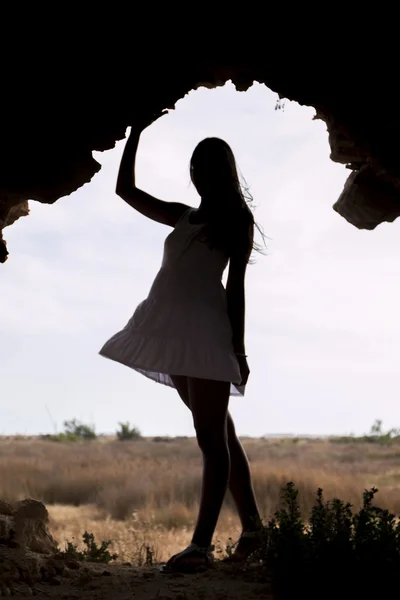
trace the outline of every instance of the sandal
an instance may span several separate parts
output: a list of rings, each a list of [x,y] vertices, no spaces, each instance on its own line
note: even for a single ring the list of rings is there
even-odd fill
[[[224,559],[223,562],[242,562],[251,556],[254,552],[260,548],[265,534],[263,529],[260,529],[252,531],[243,531],[237,542],[228,547],[230,552],[234,549],[234,552]]]
[[[162,572],[167,573],[173,572],[190,573],[196,573],[203,572],[212,567],[214,560],[213,551],[215,546],[201,547],[196,544],[191,543],[185,550],[171,557],[162,569]]]

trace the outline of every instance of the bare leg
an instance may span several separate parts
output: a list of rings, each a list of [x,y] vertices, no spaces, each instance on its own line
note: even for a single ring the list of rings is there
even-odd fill
[[[198,444],[203,454],[203,467],[202,488],[199,512],[195,529],[192,539],[192,546],[180,553],[171,557],[167,564],[167,569],[193,571],[210,565],[212,561],[212,555],[203,549],[209,548],[227,488],[229,479],[230,461],[227,433],[227,411],[229,399],[229,383],[193,378],[174,377],[173,381],[185,403],[191,408]]]
[[[236,434],[235,427],[231,416],[228,412],[227,426],[228,434],[228,443],[231,460],[231,467],[229,483],[229,488],[235,503],[241,522],[244,531],[252,531],[261,528],[262,524],[255,496],[248,459],[244,449]]]
[[[198,444],[203,454],[203,469],[202,488],[199,513],[197,522],[193,536],[192,542],[202,547],[210,545],[228,485],[229,480],[230,462],[227,433],[227,418],[230,382],[223,382],[194,378],[188,378],[188,387],[190,403]]]
[[[229,488],[235,503],[242,525],[243,531],[250,531],[260,529],[262,525],[260,516],[255,497],[248,460],[241,443],[236,434],[235,427],[231,416],[228,411],[227,420],[228,445],[231,463],[229,482]],[[190,402],[187,377],[173,376],[173,381],[181,398],[186,405],[190,410]]]

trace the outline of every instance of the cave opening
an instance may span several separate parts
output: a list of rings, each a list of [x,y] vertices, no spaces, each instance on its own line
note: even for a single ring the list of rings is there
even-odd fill
[[[244,432],[263,436],[268,419],[268,430],[325,433],[343,428],[342,412],[348,413],[347,426],[351,430],[366,429],[376,417],[374,404],[382,372],[387,376],[387,412],[393,399],[392,389],[398,389],[398,373],[389,368],[399,347],[400,331],[395,324],[400,297],[390,278],[399,271],[398,224],[382,225],[372,233],[355,229],[331,209],[349,173],[343,165],[331,162],[325,123],[312,120],[315,110],[286,101],[284,110],[275,110],[277,95],[262,85],[253,85],[246,93],[238,93],[230,83],[221,88],[194,90],[176,104],[176,108],[143,133],[137,160],[137,185],[164,200],[175,200],[197,206],[197,194],[189,182],[188,164],[192,150],[201,138],[214,134],[229,142],[254,198],[255,216],[268,237],[267,256],[257,256],[247,275],[247,333],[253,380],[247,397],[254,409],[250,415],[243,404],[234,408]],[[12,254],[2,269],[3,320],[0,327],[7,353],[4,393],[11,399],[6,429],[35,432],[48,429],[45,412],[39,414],[33,403],[26,407],[27,388],[30,398],[44,398],[58,422],[73,415],[87,421],[94,412],[97,429],[108,431],[110,420],[126,420],[126,407],[132,392],[132,376],[98,358],[97,348],[145,296],[159,266],[166,229],[136,213],[114,194],[115,181],[124,141],[110,151],[93,154],[103,167],[90,183],[51,206],[32,202],[31,215],[5,231]],[[171,422],[170,435],[187,434],[187,422],[177,407],[166,406],[162,393],[146,381],[135,382],[135,394],[152,397],[162,420]],[[139,425],[150,434],[161,433],[153,418],[154,404],[142,407]],[[365,426],[351,400],[362,376]],[[316,399],[324,397],[324,413],[313,423]],[[23,378],[19,377],[21,363],[26,365]],[[385,335],[391,322],[390,344]],[[268,394],[268,407],[261,399]],[[111,416],[110,396],[114,402]]]

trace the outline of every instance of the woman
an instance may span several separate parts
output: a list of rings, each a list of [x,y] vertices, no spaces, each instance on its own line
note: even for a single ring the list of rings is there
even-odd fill
[[[190,164],[191,179],[201,198],[200,207],[195,210],[184,204],[158,200],[135,186],[135,160],[140,134],[159,114],[133,129],[124,149],[115,192],[135,209],[147,217],[174,228],[165,241],[162,266],[154,281],[147,299],[140,303],[127,325],[104,345],[99,354],[128,366],[158,382],[176,388],[181,398],[192,413],[198,443],[203,455],[203,475],[199,513],[191,544],[168,561],[166,568],[179,571],[196,571],[209,567],[213,561],[211,542],[225,494],[228,486],[236,505],[243,529],[234,554],[234,560],[243,560],[256,549],[261,538],[262,524],[253,489],[247,457],[237,436],[228,408],[230,395],[243,395],[249,374],[244,338],[245,320],[245,271],[253,247],[254,219],[242,192],[233,153],[227,143],[217,138],[208,138],[199,143],[193,153]],[[220,280],[229,261],[229,271],[226,290]]]

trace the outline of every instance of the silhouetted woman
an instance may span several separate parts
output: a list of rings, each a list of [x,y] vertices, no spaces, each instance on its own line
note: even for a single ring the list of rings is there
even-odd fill
[[[127,325],[104,345],[99,354],[130,367],[155,381],[175,388],[192,413],[198,443],[203,455],[203,476],[199,513],[191,544],[168,561],[166,568],[179,571],[195,571],[211,566],[213,559],[212,539],[227,487],[231,491],[243,528],[233,557],[238,560],[245,559],[258,545],[262,525],[254,494],[247,457],[237,436],[232,418],[228,411],[229,395],[244,395],[249,372],[245,348],[245,272],[253,246],[254,218],[247,204],[240,185],[234,156],[228,144],[219,138],[205,138],[194,150],[190,163],[191,178],[201,198],[198,210],[181,203],[160,201],[135,186],[135,159],[141,131],[154,121],[154,117],[132,130],[124,151],[117,180],[116,193],[135,209],[147,217],[173,228],[165,241],[162,264],[146,299],[139,304]],[[229,271],[226,288],[222,285],[222,275],[229,262]]]

